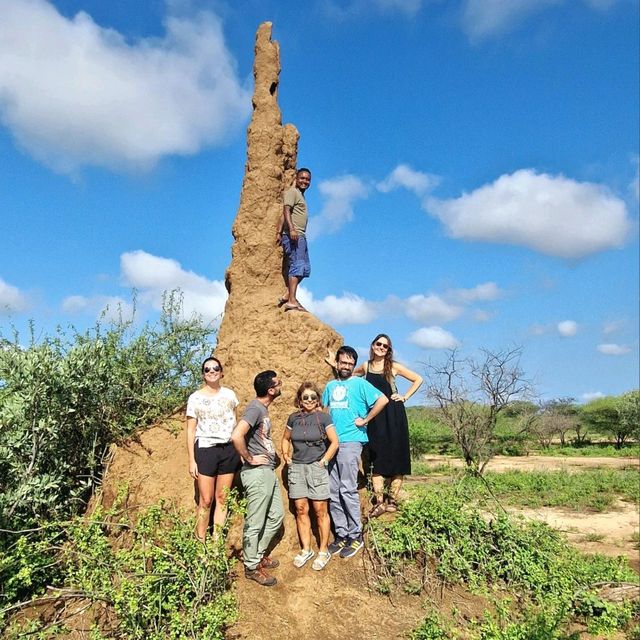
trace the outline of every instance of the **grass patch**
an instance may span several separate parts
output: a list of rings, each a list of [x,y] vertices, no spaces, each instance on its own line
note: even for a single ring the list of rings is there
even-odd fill
[[[603,534],[600,534],[593,532],[586,534],[582,539],[583,542],[592,542],[592,543],[604,541],[605,537]]]
[[[484,480],[465,475],[462,484],[465,490],[471,490],[473,496],[482,499],[491,498],[491,491],[500,501],[510,505],[535,508],[544,507],[556,507],[579,511],[589,510],[597,512],[601,512],[611,508],[618,498],[634,503],[640,502],[640,474],[635,470],[590,469],[574,473],[563,471],[534,472],[509,471],[501,473],[486,473]],[[485,482],[490,486],[490,492]]]
[[[419,460],[412,460],[411,466],[412,470],[412,476],[446,475],[450,475],[456,472],[456,470],[452,465],[445,463],[430,464]]]
[[[379,573],[388,585],[391,580],[403,581],[407,575],[422,575],[424,584],[436,577],[447,583],[463,583],[472,589],[487,594],[509,594],[513,601],[468,627],[466,637],[481,640],[509,640],[553,638],[569,638],[562,629],[572,622],[583,622],[592,633],[606,633],[629,624],[634,612],[631,602],[613,603],[604,601],[596,589],[600,583],[637,582],[638,578],[624,559],[582,554],[569,545],[561,535],[543,523],[517,521],[504,514],[489,520],[468,503],[467,496],[456,487],[438,485],[416,493],[414,498],[405,503],[393,522],[374,520],[369,526],[369,542],[380,564]],[[455,637],[431,617],[412,637],[418,640],[425,640]]]
[[[559,444],[553,444],[548,448],[535,450],[535,453],[539,455],[566,457],[611,457],[615,458],[626,457],[640,457],[640,445],[637,443],[624,444],[619,450],[607,442],[593,442],[580,446],[562,446]]]

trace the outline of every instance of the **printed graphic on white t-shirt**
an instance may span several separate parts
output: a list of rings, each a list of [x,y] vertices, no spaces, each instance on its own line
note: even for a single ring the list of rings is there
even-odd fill
[[[236,420],[235,410],[238,404],[237,398],[234,392],[223,386],[216,395],[210,395],[199,390],[193,393],[188,399],[186,415],[197,420],[195,437],[200,447],[205,447],[229,442]]]
[[[333,387],[331,391],[330,406],[333,409],[348,409],[348,397],[347,390],[346,386],[340,385],[338,384]]]

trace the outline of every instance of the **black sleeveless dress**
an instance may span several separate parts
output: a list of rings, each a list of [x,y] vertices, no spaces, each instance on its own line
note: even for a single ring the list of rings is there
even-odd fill
[[[407,475],[411,473],[408,423],[404,403],[390,399],[382,412],[368,423],[368,431],[370,458],[374,473],[384,476]],[[365,379],[383,393],[388,399],[394,392],[390,384],[382,373],[374,373],[368,370]]]

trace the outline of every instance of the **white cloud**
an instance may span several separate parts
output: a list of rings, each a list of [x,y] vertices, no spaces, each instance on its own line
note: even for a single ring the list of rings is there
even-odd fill
[[[621,330],[625,327],[626,323],[624,320],[616,320],[603,323],[603,334],[608,335],[615,333]]]
[[[602,11],[606,11],[612,7],[616,4],[617,0],[584,0],[585,4],[589,7],[595,10]]]
[[[461,16],[461,23],[463,31],[473,40],[477,41],[506,33],[516,28],[532,15],[539,13],[552,6],[563,4],[564,0],[464,0]],[[584,4],[590,9],[602,12],[607,11],[616,4],[617,0],[583,0]]]
[[[0,315],[15,313],[19,313],[26,310],[29,307],[27,298],[18,288],[5,282],[1,277],[0,279]]]
[[[547,333],[549,329],[548,326],[540,324],[535,324],[530,327],[530,331],[532,335],[537,336],[541,336]]]
[[[461,306],[448,303],[441,297],[435,294],[425,295],[420,294],[411,296],[405,301],[405,310],[408,317],[419,322],[447,322],[455,319],[460,316],[463,310]]]
[[[463,303],[467,303],[479,301],[492,301],[498,299],[503,293],[497,285],[493,282],[486,282],[469,289],[456,289],[450,290],[445,294],[452,299],[458,300]]]
[[[605,397],[605,394],[599,391],[594,391],[596,392],[586,392],[581,395],[581,399],[585,402],[587,402],[604,397]]]
[[[459,344],[456,338],[449,332],[436,325],[431,327],[423,327],[414,332],[408,337],[408,341],[423,349],[450,349],[455,348]]]
[[[625,203],[603,186],[587,182],[580,183],[564,177],[537,173],[531,169],[523,169],[500,177],[493,183],[479,188],[456,199],[444,200],[428,198],[424,205],[427,210],[441,220],[452,237],[468,240],[522,245],[545,254],[568,259],[577,259],[596,252],[623,246],[631,227]]]
[[[347,292],[340,296],[330,295],[320,300],[314,300],[311,292],[300,286],[299,290],[299,298],[304,307],[329,324],[341,325],[356,324],[365,324],[374,320],[377,315],[377,305],[354,294]]]
[[[477,322],[488,322],[494,318],[495,314],[484,310],[476,309],[473,313],[473,319]]]
[[[441,179],[437,176],[414,170],[410,166],[403,164],[399,164],[386,178],[375,186],[381,192],[386,193],[399,188],[403,188],[415,193],[418,197],[422,197],[429,191],[436,187],[440,183]]]
[[[507,32],[520,24],[529,16],[544,9],[549,5],[558,4],[561,0],[465,0],[462,10],[461,22],[463,30],[472,40],[479,40]]]
[[[196,313],[208,320],[214,320],[223,313],[227,297],[227,292],[223,282],[210,280],[191,271],[184,270],[176,260],[155,256],[140,250],[122,254],[120,259],[122,276],[125,284],[139,290],[142,301],[150,304],[157,309],[161,309],[163,293],[180,288],[183,298],[183,309],[186,317]]]
[[[575,321],[571,320],[567,320],[557,323],[557,329],[558,333],[563,337],[571,337],[576,335],[578,331],[578,325]]]
[[[310,218],[307,233],[311,240],[323,234],[331,234],[337,232],[345,224],[353,219],[353,208],[355,201],[368,197],[369,189],[362,180],[352,174],[321,182],[318,189],[325,202],[319,215]]]
[[[601,354],[617,356],[628,354],[631,350],[630,347],[624,345],[620,345],[613,343],[605,343],[597,345],[597,349]]]
[[[335,0],[325,0],[322,3],[323,8],[332,18],[342,20],[358,17],[363,14],[370,14],[372,9],[376,9],[383,14],[397,13],[403,14],[408,17],[412,17],[419,12],[423,4],[423,0],[372,0],[342,0],[339,2]]]
[[[220,144],[242,125],[250,110],[250,96],[237,79],[235,63],[225,44],[220,21],[212,12],[203,11],[190,19],[169,16],[165,21],[166,36],[129,42],[121,33],[98,26],[86,12],[80,12],[70,19],[63,16],[46,0],[2,0],[2,19],[0,23],[0,122],[10,130],[20,144],[36,158],[60,171],[71,172],[86,164],[119,169],[146,169],[167,154],[194,154],[206,145]]]
[[[412,16],[418,13],[422,5],[422,0],[375,0],[375,4],[382,10],[392,12],[396,10],[409,16]]]
[[[117,320],[121,318],[125,320],[133,319],[134,311],[133,305],[122,298],[117,296],[111,296],[97,295],[89,297],[78,295],[72,295],[64,299],[61,306],[63,311],[70,314],[86,313],[97,316],[103,316],[108,320]]]

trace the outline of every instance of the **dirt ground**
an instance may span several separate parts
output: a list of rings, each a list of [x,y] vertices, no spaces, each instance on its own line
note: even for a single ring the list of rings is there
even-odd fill
[[[415,597],[397,589],[391,599],[375,589],[375,576],[365,550],[349,560],[334,558],[322,572],[313,571],[309,565],[299,569],[293,567],[292,560],[298,549],[294,517],[287,511],[284,535],[271,554],[281,560],[281,566],[273,571],[278,580],[276,587],[266,588],[244,579],[241,562],[237,564],[234,589],[239,602],[239,621],[227,632],[229,640],[298,640],[312,636],[328,640],[389,640],[406,638],[425,615],[425,593]],[[122,481],[129,483],[131,507],[148,504],[163,496],[190,511],[193,507],[193,487],[188,481],[183,428],[180,420],[151,430],[115,457],[104,486],[103,501],[109,504]],[[627,555],[636,569],[640,569],[637,552],[630,538],[638,528],[638,510],[632,505],[620,502],[612,512],[601,514],[577,514],[554,509],[517,510],[527,517],[543,519],[566,532],[570,541],[585,551]],[[578,471],[586,467],[624,468],[630,466],[638,468],[638,460],[614,458],[564,458],[530,456],[514,458],[496,457],[488,468],[494,471],[516,468],[524,470],[565,469]],[[467,592],[446,590],[440,585],[431,585],[427,597],[444,610],[453,605],[470,617],[481,614],[485,604]],[[230,532],[231,553],[239,558],[241,547],[241,524],[237,523]],[[434,466],[449,464],[454,471],[459,462],[440,456],[429,456],[423,461]]]
[[[517,470],[522,471],[551,471],[556,470],[577,471],[588,468],[622,469],[633,468],[640,470],[640,459],[631,457],[598,457],[582,456],[570,457],[529,455],[531,456],[494,456],[487,465],[486,471],[496,472]],[[425,455],[420,460],[433,468],[443,465],[449,466],[453,469],[465,468],[463,460],[441,455]]]
[[[280,584],[271,589],[266,589],[240,578],[236,584],[241,616],[228,637],[234,640],[247,638],[289,640],[314,636],[324,638],[380,639],[405,638],[423,617],[422,598],[401,594],[390,599],[376,592],[373,585],[371,570],[365,555],[348,560],[333,559],[323,572],[317,573],[306,567],[296,570],[290,562],[297,549],[290,536],[276,547],[275,552],[283,561],[283,566],[273,572]],[[604,513],[575,513],[558,509],[510,509],[513,513],[544,521],[565,533],[569,541],[585,552],[627,556],[635,570],[640,571],[639,553],[631,537],[638,531],[638,506],[619,501],[611,511]],[[639,468],[638,460],[631,458],[566,458],[530,456],[525,458],[496,457],[489,467],[492,471],[565,469],[578,471],[585,468]],[[458,609],[465,596],[435,589],[432,598],[444,604],[453,598]],[[436,466],[448,463],[455,470],[462,462],[439,456],[428,456],[423,461]],[[471,615],[480,613],[484,605],[467,594],[468,600],[465,605]],[[271,625],[264,623],[269,619],[273,620]]]

